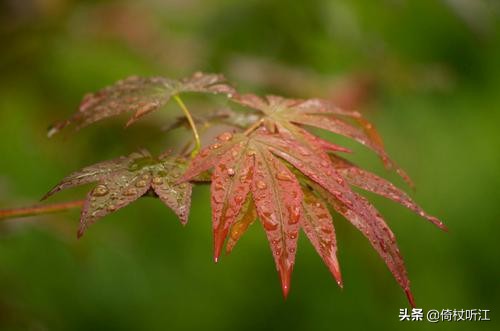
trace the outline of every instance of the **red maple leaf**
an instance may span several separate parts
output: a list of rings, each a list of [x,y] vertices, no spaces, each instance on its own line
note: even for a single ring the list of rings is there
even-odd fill
[[[429,215],[399,188],[382,178],[358,167],[341,157],[338,153],[349,153],[348,149],[325,140],[307,131],[308,127],[320,128],[352,139],[366,146],[379,156],[387,168],[395,169],[411,186],[411,179],[387,156],[382,140],[372,124],[358,112],[342,110],[329,101],[318,99],[289,99],[277,96],[259,97],[253,94],[239,95],[218,75],[198,73],[181,81],[161,77],[149,78],[132,77],[85,97],[78,111],[68,120],[56,124],[48,134],[52,134],[73,123],[81,127],[111,116],[127,112],[134,112],[128,124],[166,104],[171,98],[175,98],[186,118],[176,121],[172,127],[179,126],[187,121],[192,130],[196,145],[190,156],[164,154],[157,158],[144,151],[114,160],[96,164],[71,174],[48,193],[46,197],[67,188],[98,181],[98,184],[88,195],[82,209],[79,236],[96,220],[129,204],[140,197],[149,195],[157,197],[176,213],[183,223],[187,222],[191,200],[192,181],[211,181],[212,226],[214,239],[214,259],[218,261],[224,246],[229,254],[251,224],[258,218],[265,231],[281,281],[285,298],[289,292],[299,233],[301,228],[341,287],[342,279],[337,255],[337,241],[332,217],[329,206],[349,221],[362,233],[385,262],[413,306],[414,302],[405,266],[394,235],[374,206],[364,197],[352,190],[352,186],[383,196],[404,206],[442,229],[447,230],[441,221]],[[216,142],[199,151],[200,141],[194,118],[177,94],[185,92],[220,93],[251,111],[239,112],[228,109],[213,113],[205,112],[200,120],[205,123],[230,125],[243,132],[225,132],[218,136]]]

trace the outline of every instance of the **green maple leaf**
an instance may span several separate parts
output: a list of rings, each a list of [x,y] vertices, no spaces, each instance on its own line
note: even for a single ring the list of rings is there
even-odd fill
[[[183,224],[187,222],[190,208],[192,185],[188,183],[175,184],[176,180],[181,176],[187,164],[187,160],[183,158],[170,156],[166,154],[154,159],[146,150],[130,154],[128,157],[122,157],[114,160],[102,162],[85,168],[70,175],[65,178],[44,196],[43,200],[62,190],[89,183],[98,182],[96,186],[89,192],[81,212],[80,225],[78,236],[82,236],[88,226],[103,217],[124,207],[148,193],[155,195],[166,205],[175,212]]]
[[[123,113],[133,113],[126,126],[130,125],[142,117],[163,107],[173,96],[188,92],[223,94],[232,96],[234,89],[225,83],[225,79],[222,75],[214,74],[204,74],[199,72],[189,77],[179,80],[162,77],[151,77],[147,78],[134,76],[120,81],[97,92],[88,94],[84,97],[77,112],[70,118],[53,125],[49,131],[49,137],[71,124],[75,124],[78,129],[106,118],[119,115]]]

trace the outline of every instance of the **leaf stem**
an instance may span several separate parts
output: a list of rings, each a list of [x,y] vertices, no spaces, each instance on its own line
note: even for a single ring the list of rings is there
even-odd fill
[[[199,135],[195,124],[191,114],[190,112],[182,100],[179,95],[175,94],[173,97],[177,103],[184,113],[189,123],[192,130],[195,141],[195,147],[191,153],[192,158],[193,157],[198,153],[201,148],[201,144]]]
[[[82,207],[85,201],[86,200],[77,200],[68,202],[58,203],[47,205],[39,205],[28,207],[9,209],[0,210],[0,220],[3,220],[13,218],[18,218],[36,215],[46,214],[53,213],[70,209]]]
[[[263,117],[250,126],[246,131],[245,129],[244,135],[247,136],[252,132],[258,128],[264,121]]]

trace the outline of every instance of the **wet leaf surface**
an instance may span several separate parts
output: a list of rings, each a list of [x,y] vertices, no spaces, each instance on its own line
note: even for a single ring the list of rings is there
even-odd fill
[[[406,269],[393,233],[375,207],[366,199],[351,189],[357,187],[385,197],[402,205],[441,228],[446,229],[441,221],[429,215],[404,192],[386,180],[356,166],[337,154],[351,151],[307,132],[306,127],[316,127],[350,138],[366,146],[377,154],[388,168],[392,168],[411,185],[411,180],[387,155],[382,140],[373,125],[357,112],[340,109],[329,101],[318,99],[289,99],[277,96],[260,97],[252,94],[239,95],[218,75],[197,73],[191,77],[177,81],[165,78],[142,78],[132,77],[84,98],[79,110],[73,117],[54,126],[52,134],[72,123],[81,127],[105,118],[127,112],[134,112],[128,124],[161,107],[172,97],[182,92],[224,93],[231,100],[247,108],[247,112],[237,112],[228,108],[215,112],[207,111],[194,121],[204,126],[221,125],[216,140],[188,159],[165,154],[155,158],[145,151],[87,167],[67,177],[48,193],[46,197],[68,188],[94,182],[98,183],[88,195],[82,211],[79,235],[83,234],[86,228],[100,218],[129,204],[145,194],[154,194],[177,214],[183,224],[187,222],[190,205],[192,182],[211,182],[212,227],[214,242],[214,260],[218,261],[225,244],[227,253],[231,252],[251,224],[258,218],[267,237],[280,279],[284,296],[288,295],[296,255],[299,230],[303,231],[340,286],[342,281],[337,254],[337,242],[333,221],[328,205],[349,221],[362,233],[385,262],[413,306],[414,302]],[[171,128],[187,124],[185,120],[178,120]],[[234,127],[233,131],[223,132],[223,125]]]
[[[356,167],[336,154],[348,150],[317,137],[302,128],[287,121],[275,120],[274,125],[270,127],[264,123],[254,131],[246,135],[225,132],[211,145],[204,149],[192,160],[181,181],[193,180],[202,173],[213,169],[211,186],[212,200],[212,219],[214,235],[214,256],[217,261],[226,242],[226,251],[230,252],[257,215],[266,233],[281,280],[283,291],[286,297],[290,287],[291,273],[294,265],[298,231],[301,227],[341,287],[342,283],[339,264],[336,255],[337,247],[333,221],[324,200],[362,232],[382,258],[413,304],[413,299],[405,266],[394,235],[376,209],[364,198],[352,191],[351,184],[390,198],[413,210],[420,215],[438,224],[439,221],[426,214],[403,192],[388,182]],[[272,110],[266,109],[267,114],[273,114]]]
[[[64,179],[45,195],[44,199],[62,190],[81,185],[95,182],[99,183],[88,194],[81,213],[80,224],[78,235],[82,236],[88,226],[101,218],[126,206],[149,192],[154,193],[161,201],[175,212],[183,224],[187,222],[190,206],[192,185],[188,183],[176,183],[177,179],[181,176],[186,166],[186,159],[164,155],[154,159],[147,151],[143,150],[115,160],[103,162],[87,167],[70,175]]]
[[[275,122],[276,124],[290,128],[289,124],[312,126],[332,132],[352,139],[364,145],[374,151],[381,159],[386,167],[394,169],[410,186],[414,186],[408,175],[391,160],[385,151],[382,140],[372,123],[362,117],[359,112],[343,110],[337,107],[329,101],[318,99],[311,99],[307,100],[297,99],[289,99],[277,96],[269,95],[264,98],[259,97],[253,94],[247,94],[243,95],[236,95],[232,100],[248,107],[260,111],[266,115],[268,120]]]
[[[106,118],[119,115],[123,113],[134,113],[127,123],[127,126],[144,116],[164,106],[174,95],[189,92],[233,95],[234,89],[225,83],[225,79],[222,75],[214,74],[204,74],[198,72],[191,76],[180,80],[175,80],[162,77],[152,77],[148,78],[133,76],[120,81],[97,92],[88,94],[83,99],[77,112],[67,120],[54,124],[47,135],[52,136],[71,124],[76,125],[77,129],[81,128]]]

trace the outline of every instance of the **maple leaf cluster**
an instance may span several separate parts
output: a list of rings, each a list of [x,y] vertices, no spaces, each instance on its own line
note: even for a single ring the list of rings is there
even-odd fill
[[[277,96],[260,97],[253,94],[238,94],[221,75],[197,73],[180,81],[161,77],[147,78],[132,77],[84,97],[79,109],[72,117],[53,126],[48,135],[52,135],[72,123],[79,128],[111,116],[132,112],[128,125],[147,114],[161,108],[173,97],[189,92],[221,94],[234,104],[247,111],[225,110],[225,123],[233,124],[234,129],[220,134],[212,144],[189,155],[165,153],[155,158],[144,150],[115,160],[103,162],[85,168],[68,176],[48,193],[46,197],[64,189],[93,182],[99,183],[88,194],[81,213],[79,236],[96,220],[125,206],[143,196],[155,196],[175,212],[183,224],[187,222],[190,208],[192,185],[197,182],[210,181],[213,237],[214,235],[214,260],[218,261],[224,248],[228,254],[251,224],[259,220],[266,234],[281,281],[283,293],[287,296],[296,255],[299,233],[303,231],[341,287],[342,280],[337,254],[337,244],[331,208],[348,220],[365,236],[384,261],[406,294],[410,303],[414,304],[406,269],[394,236],[380,214],[370,202],[351,188],[356,187],[390,199],[406,207],[442,229],[446,229],[441,221],[429,215],[404,192],[388,181],[351,163],[340,155],[351,151],[314,135],[308,128],[314,127],[353,139],[374,151],[388,168],[392,168],[411,186],[411,180],[387,155],[380,137],[372,124],[358,112],[340,109],[326,99],[289,99]]]

